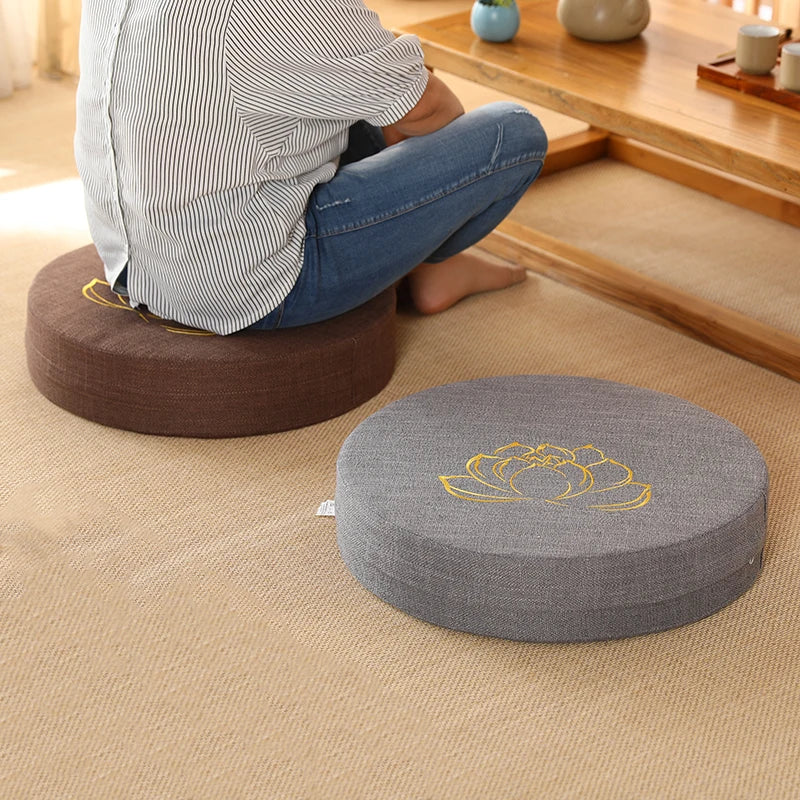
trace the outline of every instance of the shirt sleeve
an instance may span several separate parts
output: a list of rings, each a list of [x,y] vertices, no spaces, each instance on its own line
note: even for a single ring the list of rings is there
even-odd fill
[[[428,78],[419,41],[415,36],[395,36],[380,25],[377,15],[365,7],[362,0],[299,0],[278,4],[257,0],[234,0],[225,36],[225,59],[229,82],[237,105],[248,115],[260,113],[301,118],[364,120],[376,125],[387,125],[397,121],[415,106],[424,92]]]

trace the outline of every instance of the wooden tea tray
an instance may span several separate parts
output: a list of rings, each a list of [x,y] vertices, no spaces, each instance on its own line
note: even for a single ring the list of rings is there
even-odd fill
[[[697,77],[722,85],[795,109],[800,111],[800,93],[781,88],[778,82],[778,72],[780,61],[780,55],[777,66],[768,75],[751,75],[740,71],[735,62],[735,57],[731,56],[704,64],[699,64],[697,68]]]

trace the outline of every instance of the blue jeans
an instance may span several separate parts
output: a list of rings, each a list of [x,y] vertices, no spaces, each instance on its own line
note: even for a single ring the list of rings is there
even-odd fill
[[[520,105],[498,101],[465,114],[438,131],[386,147],[381,130],[360,121],[351,128],[349,145],[332,180],[314,188],[306,212],[307,233],[302,271],[292,290],[278,307],[250,328],[267,329],[304,325],[331,318],[364,303],[404,277],[421,262],[440,262],[470,247],[487,235],[504,219],[539,174],[547,148],[547,138],[538,120]]]

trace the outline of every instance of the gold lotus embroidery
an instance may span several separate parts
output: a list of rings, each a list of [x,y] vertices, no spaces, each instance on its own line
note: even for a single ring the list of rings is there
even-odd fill
[[[213,332],[182,326],[176,323],[168,322],[147,311],[131,307],[122,296],[112,291],[109,283],[96,277],[82,288],[82,295],[92,302],[105,307],[120,309],[135,313],[146,322],[155,322],[169,332],[179,334],[201,336],[215,336]]]
[[[556,505],[611,512],[636,509],[646,505],[651,499],[651,485],[635,481],[630,467],[608,457],[600,450],[591,445],[568,449],[545,443],[532,447],[515,442],[499,448],[491,455],[479,454],[468,459],[465,475],[439,476],[447,492],[460,499],[486,503],[514,502],[540,500]]]

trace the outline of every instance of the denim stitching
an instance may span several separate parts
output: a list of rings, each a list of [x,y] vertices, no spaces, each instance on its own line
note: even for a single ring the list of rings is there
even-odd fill
[[[344,199],[335,201],[322,205],[316,205],[316,209],[319,211],[323,211],[329,208],[350,204],[351,200],[349,197]]]
[[[458,191],[492,174],[498,173],[523,163],[543,162],[546,152],[540,155],[522,156],[514,160],[505,162],[494,170],[490,169],[468,178],[429,197],[423,198],[419,201],[400,208],[385,216],[368,218],[358,223],[321,234],[315,233],[314,238],[324,238],[358,230],[401,216],[413,210],[421,208]]]

